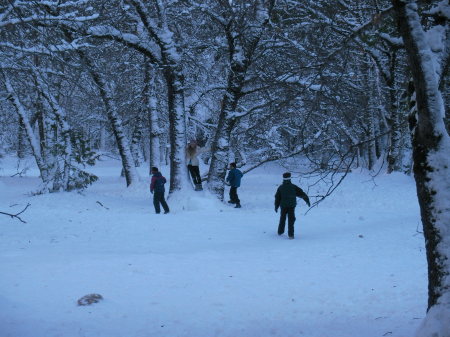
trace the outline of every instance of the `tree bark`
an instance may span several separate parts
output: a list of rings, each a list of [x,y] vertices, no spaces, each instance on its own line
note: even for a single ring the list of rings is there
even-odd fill
[[[155,89],[155,77],[150,65],[146,62],[144,72],[145,70],[145,75],[144,79],[145,83],[144,98],[144,102],[148,112],[149,128],[149,161],[150,173],[151,171],[151,167],[159,167],[161,163],[161,153],[160,145],[161,143],[160,138],[161,134],[161,130],[159,126],[159,114],[157,108],[157,101]]]
[[[25,127],[21,117],[19,117],[18,135],[17,152],[17,157],[20,159],[24,159],[25,157],[25,140],[26,136]]]
[[[136,122],[133,130],[131,142],[131,151],[133,158],[135,167],[139,167],[141,163],[141,155],[140,148],[141,150],[142,130],[143,130],[142,119],[140,115],[138,115],[136,119]]]
[[[170,154],[170,169],[171,173],[170,178],[170,186],[169,193],[182,190],[188,187],[188,176],[187,167],[185,161],[185,147],[187,142],[186,135],[185,104],[184,103],[183,78],[181,72],[175,69],[167,69],[164,74],[166,79],[167,87],[169,118],[170,130],[169,128]]]
[[[450,206],[449,202],[450,180],[450,139],[444,124],[444,118],[445,112],[441,93],[439,89],[439,70],[436,66],[439,62],[431,49],[424,31],[415,1],[392,0],[395,9],[397,23],[404,41],[413,78],[415,88],[417,107],[417,115],[412,117],[411,121],[414,167],[413,167],[424,232],[428,265],[428,311],[435,307],[446,317],[441,317],[442,324],[447,324],[450,319],[448,309],[450,305],[450,232]],[[449,336],[447,329],[447,334],[436,334],[432,336]],[[448,10],[450,6],[441,4]],[[448,32],[448,19],[445,23]],[[435,5],[440,1],[432,1]]]
[[[401,127],[401,121],[399,105],[396,96],[397,91],[395,87],[396,81],[396,76],[395,67],[397,60],[397,52],[394,52],[391,58],[390,65],[390,78],[386,82],[389,92],[389,113],[390,111],[389,126],[391,131],[389,135],[389,145],[387,157],[387,173],[391,173],[395,171],[400,171],[402,167],[401,156],[402,151],[401,146],[401,140],[402,136]]]

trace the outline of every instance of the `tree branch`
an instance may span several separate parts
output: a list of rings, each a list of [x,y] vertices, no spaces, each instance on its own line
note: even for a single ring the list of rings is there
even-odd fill
[[[0,214],[2,214],[12,217],[10,218],[15,218],[22,222],[22,223],[26,223],[19,215],[25,212],[27,209],[27,208],[32,204],[28,203],[25,208],[21,211],[15,214],[5,213],[7,212],[1,212],[0,210]]]

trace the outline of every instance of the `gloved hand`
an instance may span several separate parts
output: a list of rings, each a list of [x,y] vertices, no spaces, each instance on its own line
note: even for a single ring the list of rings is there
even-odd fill
[[[307,203],[308,207],[311,207],[310,201],[308,199]]]
[[[275,211],[277,214],[278,210],[278,207],[275,207]]]

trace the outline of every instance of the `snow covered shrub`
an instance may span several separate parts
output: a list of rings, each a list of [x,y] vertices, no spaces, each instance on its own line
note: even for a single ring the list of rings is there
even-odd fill
[[[83,138],[81,134],[74,132],[71,134],[72,152],[72,157],[73,163],[70,168],[70,175],[68,187],[68,190],[83,189],[98,180],[97,176],[84,170],[87,165],[91,166],[95,165],[96,160],[98,160],[99,156],[96,152],[91,149],[87,141]]]

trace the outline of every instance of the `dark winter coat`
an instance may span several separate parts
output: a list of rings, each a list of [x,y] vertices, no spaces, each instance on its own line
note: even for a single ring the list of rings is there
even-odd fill
[[[232,187],[240,187],[241,181],[242,176],[243,178],[243,173],[239,170],[236,168],[234,168],[230,170],[226,179],[226,180],[230,185]]]
[[[163,175],[159,172],[155,172],[152,177],[150,186],[150,190],[152,193],[155,192],[164,193],[165,191],[164,185],[166,182],[166,178],[162,176]]]
[[[282,208],[289,207],[295,207],[297,203],[296,202],[296,197],[301,197],[309,206],[310,204],[309,199],[305,192],[300,188],[291,182],[291,180],[284,180],[282,185],[279,186],[276,192],[275,197],[275,209],[277,209],[281,206]]]

